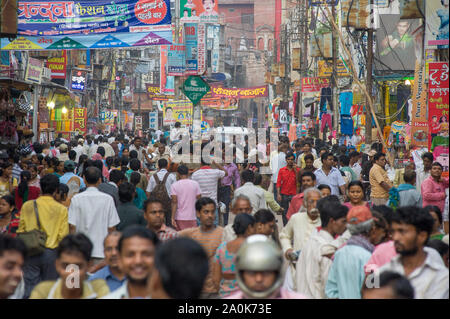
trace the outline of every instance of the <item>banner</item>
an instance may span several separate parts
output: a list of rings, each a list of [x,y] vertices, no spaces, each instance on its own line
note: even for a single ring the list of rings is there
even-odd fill
[[[31,82],[33,83],[40,84],[41,82],[43,72],[44,62],[44,61],[37,59],[29,57],[28,58],[26,72],[25,77],[25,81]]]
[[[182,100],[180,101],[170,101],[164,102],[163,117],[163,125],[166,126],[173,125],[177,122],[179,122],[183,125],[192,125],[192,120],[193,106],[191,102],[187,100]]]
[[[174,77],[168,75],[168,46],[165,45],[160,47],[160,92],[164,94],[170,95],[174,95],[175,91],[174,85]]]
[[[82,35],[58,36],[20,36],[11,42],[6,38],[1,38],[1,50],[15,50],[19,51],[28,50],[54,50],[89,49],[105,49],[119,47],[136,47],[154,45],[172,44],[172,31],[168,30],[156,31],[148,33],[117,33],[113,35],[104,34]]]
[[[219,17],[218,0],[174,0],[176,1],[180,1],[180,21],[183,23],[189,22],[212,23],[216,23],[219,21]]]
[[[47,59],[46,67],[50,69],[51,71],[51,79],[65,79],[66,77],[67,61],[67,57],[66,50],[60,50],[59,52],[57,51],[51,51],[55,53],[56,53]]]
[[[301,91],[304,92],[319,92],[322,88],[329,87],[330,85],[330,80],[327,78],[309,77],[305,77],[307,78],[302,78],[302,82]]]
[[[170,0],[98,0],[94,1],[90,0],[61,1],[49,0],[45,1],[39,0],[28,0],[26,1],[18,1],[18,35],[36,36],[81,35],[88,37],[98,34],[149,32],[155,31],[154,26],[162,26],[169,30],[171,23]]]
[[[239,100],[236,98],[227,98],[221,97],[223,98],[204,98],[200,101],[200,105],[204,107],[207,107],[215,110],[226,111],[230,111],[237,110],[239,105]]]
[[[331,63],[327,63],[323,60],[319,60],[318,63],[318,71],[319,69],[318,76],[321,77],[331,77],[333,73],[333,68]],[[337,76],[346,77],[344,76],[349,76],[351,75],[345,66],[342,60],[338,60],[337,63]]]
[[[79,135],[85,135],[87,130],[86,123],[87,125],[87,109],[85,108],[74,108],[74,114],[73,118],[74,122],[74,131]]]
[[[197,31],[198,27],[197,23],[185,23],[184,26],[184,30],[185,52],[186,66],[186,70],[185,75],[198,75],[198,36]]]
[[[108,110],[100,112],[100,120],[106,125],[112,125],[114,124],[114,120],[118,115],[118,111],[116,110]]]
[[[428,125],[426,114],[427,110],[426,107],[427,91],[425,85],[425,75],[422,69],[424,69],[419,61],[416,61],[414,80],[414,85],[412,95],[411,124],[412,122],[411,131],[411,146],[413,147],[428,148]]]
[[[267,86],[262,86],[246,88],[226,88],[215,86],[217,87],[211,86],[211,93],[212,97],[224,97],[240,99],[246,99],[260,97],[268,97],[268,90]]]
[[[168,71],[168,75],[171,76],[183,76],[185,72],[186,67],[185,66],[185,46],[180,44],[174,44],[168,46],[168,66],[167,64]]]
[[[150,84],[146,83],[147,96],[149,100],[167,101],[168,100],[173,98],[173,96],[166,95],[162,94],[161,93],[160,85],[156,84]]]
[[[436,146],[441,145],[439,140],[446,136],[448,144],[449,128],[449,62],[434,62],[429,64],[429,83],[428,120],[430,124],[430,135],[428,141],[429,145],[429,149],[434,149]]]
[[[427,0],[426,3],[425,14],[426,12],[425,43],[425,49],[440,49],[449,48],[449,29],[448,25],[449,21],[449,6],[447,0],[443,1],[435,0]]]
[[[206,28],[205,24],[199,24],[198,27],[198,38],[197,42],[198,46],[198,75],[202,75],[205,73],[206,69]]]
[[[151,129],[158,130],[158,112],[149,112],[149,129]]]
[[[375,54],[375,68],[378,74],[388,71],[410,71],[414,70],[416,58],[420,60],[421,56],[416,57],[415,46],[421,47],[422,43],[423,37],[419,37],[419,19],[412,19],[406,20],[400,19],[400,14],[379,14],[380,26],[376,32],[376,38],[377,40]]]

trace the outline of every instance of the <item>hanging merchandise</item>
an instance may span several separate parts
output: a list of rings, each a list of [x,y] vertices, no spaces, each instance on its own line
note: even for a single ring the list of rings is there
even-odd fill
[[[341,92],[339,96],[340,107],[341,111],[340,114],[343,115],[347,115],[351,114],[351,111],[353,99],[353,93],[351,92]]]
[[[323,88],[321,89],[320,100],[320,112],[323,113],[327,111],[327,102],[330,109],[331,110],[333,110],[332,91],[333,90],[329,87],[325,88]]]
[[[322,115],[321,124],[321,132],[323,132],[326,126],[328,126],[328,130],[331,130],[332,128],[332,118],[331,114],[324,114]]]
[[[353,135],[353,121],[351,115],[341,115],[341,134],[348,135]]]

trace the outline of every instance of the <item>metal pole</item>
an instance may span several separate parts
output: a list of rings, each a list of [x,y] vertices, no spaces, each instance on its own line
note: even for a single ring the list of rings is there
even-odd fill
[[[373,30],[371,27],[368,31],[368,41],[367,64],[366,62],[367,68],[366,87],[369,95],[366,99],[366,126],[365,124],[366,135],[365,133],[366,144],[372,144],[372,118],[371,111],[368,105],[371,104],[368,99],[369,97],[373,103],[372,92],[372,79],[373,57]],[[372,7],[373,0],[369,1]]]
[[[34,86],[33,103],[33,117],[32,124],[33,130],[34,136],[33,134],[32,141],[33,143],[37,141],[38,139],[38,114],[39,100],[38,95],[40,92],[41,87],[40,85],[36,85]]]
[[[333,87],[332,92],[332,97],[334,105],[333,114],[333,129],[337,131],[338,127],[338,119],[339,111],[338,113],[337,94],[337,86],[338,88],[337,79],[337,54],[336,31],[333,27],[332,36],[332,57],[333,61],[332,78],[332,83]],[[336,19],[336,10],[334,2],[333,1],[332,10],[332,17],[333,23]],[[331,134],[331,130],[330,128],[330,132]]]

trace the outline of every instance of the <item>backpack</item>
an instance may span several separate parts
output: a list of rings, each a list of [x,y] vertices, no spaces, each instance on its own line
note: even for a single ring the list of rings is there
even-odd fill
[[[171,212],[171,200],[167,192],[166,186],[165,185],[170,172],[167,172],[164,177],[162,181],[162,183],[159,179],[156,172],[153,176],[156,182],[156,186],[151,193],[151,196],[153,196],[163,202],[164,209],[166,212]]]

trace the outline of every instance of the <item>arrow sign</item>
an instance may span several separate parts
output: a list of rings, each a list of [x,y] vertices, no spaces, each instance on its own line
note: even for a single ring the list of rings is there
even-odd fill
[[[205,95],[210,91],[210,87],[201,77],[197,76],[191,76],[186,79],[186,80],[183,85],[183,91],[187,98],[195,105],[197,105],[203,97]]]

